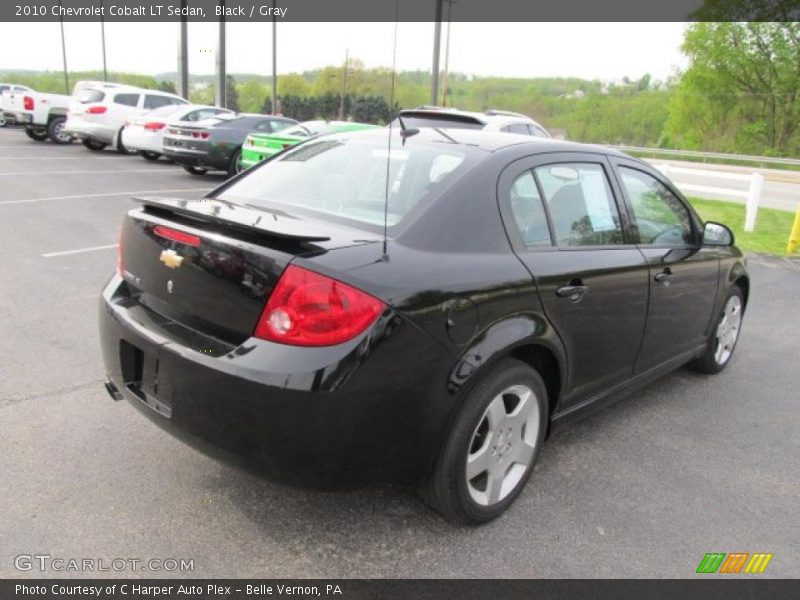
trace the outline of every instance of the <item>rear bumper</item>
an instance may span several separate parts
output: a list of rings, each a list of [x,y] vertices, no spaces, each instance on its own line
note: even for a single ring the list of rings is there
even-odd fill
[[[452,361],[438,342],[395,314],[383,315],[368,334],[339,346],[323,348],[292,347],[252,338],[230,351],[203,351],[201,336],[194,331],[193,349],[165,332],[176,331],[174,321],[164,327],[152,326],[159,318],[144,314],[119,277],[115,275],[104,290],[100,307],[101,344],[108,381],[118,393],[159,426],[185,442],[210,455],[281,480],[314,487],[334,487],[369,480],[416,481],[424,474],[435,454],[455,400],[445,386]],[[129,360],[132,346],[157,364],[158,388],[138,384]]]
[[[7,119],[15,121],[16,123],[28,125],[33,123],[33,115],[28,113],[20,112],[5,112],[3,116]]]
[[[116,129],[108,127],[98,123],[89,122],[79,118],[72,117],[68,117],[63,129],[64,133],[81,140],[91,140],[109,144],[112,143],[116,134]]]
[[[163,134],[147,132],[142,129],[133,129],[126,127],[122,133],[122,142],[125,147],[135,150],[163,154]]]

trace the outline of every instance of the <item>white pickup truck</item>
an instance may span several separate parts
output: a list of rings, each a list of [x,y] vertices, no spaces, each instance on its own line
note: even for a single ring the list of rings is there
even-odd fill
[[[32,89],[24,85],[0,82],[0,127],[5,127],[11,119],[7,119],[5,115],[6,109],[6,105],[5,92],[32,92]]]
[[[92,81],[79,81],[73,89],[73,96],[25,91],[13,91],[3,93],[3,109],[5,113],[10,115],[16,122],[24,126],[26,134],[32,139],[38,141],[44,141],[50,139],[57,144],[69,144],[73,138],[62,131],[67,118],[68,109],[75,96],[87,88],[111,88],[122,87],[118,84]]]

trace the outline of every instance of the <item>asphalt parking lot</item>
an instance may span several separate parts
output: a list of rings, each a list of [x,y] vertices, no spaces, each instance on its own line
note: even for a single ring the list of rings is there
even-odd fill
[[[191,176],[178,167],[105,152],[92,154],[79,145],[64,147],[29,141],[19,129],[0,130],[0,402],[0,577],[70,576],[61,572],[16,571],[13,557],[24,553],[66,558],[193,558],[197,577],[691,577],[706,552],[770,552],[775,555],[763,577],[800,576],[800,396],[797,385],[800,332],[800,262],[751,257],[752,293],[738,349],[727,371],[711,378],[682,369],[631,397],[555,435],[544,448],[532,480],[514,506],[500,520],[474,530],[450,525],[428,510],[409,489],[391,487],[330,493],[299,490],[255,478],[205,457],[163,433],[125,403],[112,402],[104,390],[96,321],[98,293],[114,268],[119,224],[135,192],[188,196],[202,193],[223,179]],[[176,573],[123,571],[102,576],[168,576]]]

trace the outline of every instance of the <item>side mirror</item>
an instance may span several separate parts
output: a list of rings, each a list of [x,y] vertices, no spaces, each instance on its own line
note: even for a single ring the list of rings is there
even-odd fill
[[[731,230],[725,225],[715,222],[706,222],[703,233],[703,245],[720,246],[731,246],[734,242],[734,236]]]

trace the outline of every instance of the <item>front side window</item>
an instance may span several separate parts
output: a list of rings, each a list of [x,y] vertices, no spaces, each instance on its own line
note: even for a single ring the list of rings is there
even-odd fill
[[[136,107],[139,101],[139,94],[117,94],[114,98],[114,103],[127,106]]]
[[[159,108],[165,106],[170,106],[175,104],[175,100],[167,96],[153,95],[149,94],[145,96],[144,108],[149,109],[154,109]]]
[[[519,231],[526,246],[547,246],[551,245],[550,233],[544,208],[532,172],[527,171],[515,180],[510,191],[510,207]]]
[[[523,123],[514,123],[516,124],[511,124],[503,128],[503,130],[508,132],[526,135],[530,135],[529,129],[527,124]]]
[[[681,246],[691,243],[692,237],[691,221],[688,210],[678,197],[653,176],[632,168],[620,167],[619,171],[632,208],[634,224],[639,232],[640,244],[651,245]]]
[[[624,238],[617,208],[603,167],[599,164],[587,163],[565,163],[541,166],[535,169],[535,173],[545,197],[551,217],[557,244],[561,246],[583,246],[624,244]]]

